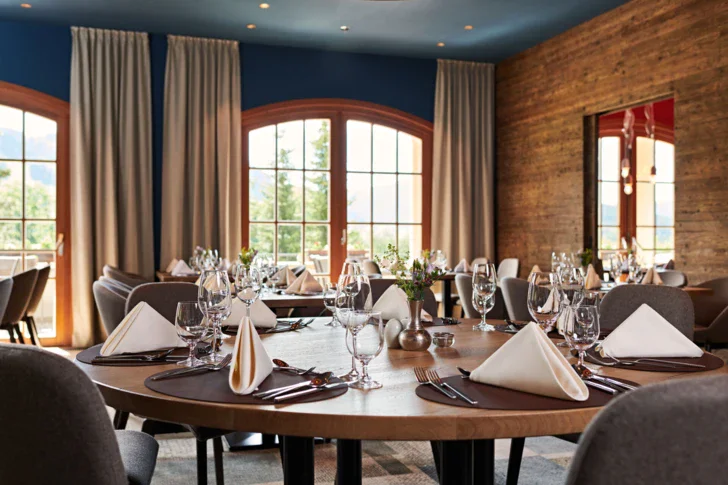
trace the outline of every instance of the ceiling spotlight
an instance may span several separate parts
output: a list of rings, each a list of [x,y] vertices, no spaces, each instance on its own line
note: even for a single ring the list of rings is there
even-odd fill
[[[32,5],[28,3],[23,3],[19,5],[23,8],[24,8],[28,9],[32,7]]]
[[[468,31],[473,30],[473,26],[471,25],[466,25],[464,28],[464,30]]]
[[[258,6],[262,9],[266,9],[270,8],[270,5],[267,3],[262,3]]]
[[[344,25],[343,24],[340,28],[341,31],[348,31],[351,29],[348,26]]]
[[[256,24],[247,24],[246,28],[252,30],[257,28]]]
[[[437,45],[439,47],[444,47],[445,45],[445,43],[443,42],[438,42]]]

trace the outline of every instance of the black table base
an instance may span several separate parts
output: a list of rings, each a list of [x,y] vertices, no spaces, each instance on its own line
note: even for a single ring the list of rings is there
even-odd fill
[[[284,485],[314,485],[314,438],[309,438],[301,437],[281,436],[281,454],[283,462]]]

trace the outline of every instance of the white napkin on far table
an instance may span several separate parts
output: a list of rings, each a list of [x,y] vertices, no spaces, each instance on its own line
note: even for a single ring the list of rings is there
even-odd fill
[[[140,302],[126,315],[122,321],[108,337],[101,348],[100,355],[109,356],[129,352],[142,352],[173,347],[186,347],[185,343],[178,337],[175,326],[145,302]]]
[[[536,323],[531,322],[516,334],[470,374],[470,379],[474,381],[505,388],[571,401],[584,401],[589,398],[589,390],[554,344],[539,327]]]
[[[456,266],[453,270],[456,273],[468,273],[472,272],[472,269],[470,265],[465,259],[461,259],[461,260]]]
[[[530,280],[530,276],[534,273],[538,273],[542,271],[538,265],[534,265],[530,273],[529,274],[527,279]]]
[[[663,283],[658,273],[654,268],[650,268],[640,282],[640,284],[645,284],[662,285]]]
[[[246,395],[251,393],[271,374],[273,367],[271,359],[267,353],[257,333],[251,320],[244,316],[238,329],[233,351],[233,355],[229,376],[229,385],[232,391],[236,394]]]
[[[602,356],[609,356],[617,358],[630,357],[650,357],[654,358],[667,357],[699,357],[703,356],[703,351],[669,322],[647,304],[642,304],[639,308],[606,337],[598,349]]]
[[[165,272],[170,273],[171,273],[179,261],[177,258],[173,258],[168,265],[165,270]]]
[[[277,322],[275,313],[266,306],[264,302],[258,299],[251,306],[251,319],[255,327],[262,328],[274,328]],[[236,326],[240,325],[246,313],[245,304],[236,297],[232,304],[231,313],[229,317],[222,321],[221,325]]]
[[[315,279],[307,269],[284,291],[288,294],[311,293],[320,293],[324,290]]]
[[[172,276],[182,276],[193,275],[197,273],[193,270],[192,270],[186,262],[182,260],[178,260],[176,264],[171,271]]]
[[[602,286],[602,282],[595,270],[592,264],[589,264],[585,280],[585,288],[588,290],[599,290]]]
[[[374,304],[372,308],[372,312],[381,312],[382,320],[387,320],[396,319],[401,321],[404,319],[409,319],[409,304],[406,293],[400,288],[395,285],[391,285],[379,298]],[[429,321],[433,319],[426,311],[422,310],[421,319]]]

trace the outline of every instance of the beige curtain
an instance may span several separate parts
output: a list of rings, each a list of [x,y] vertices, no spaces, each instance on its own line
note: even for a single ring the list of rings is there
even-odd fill
[[[152,204],[152,169],[150,60],[147,34],[73,27],[72,34],[70,166],[71,182],[72,242],[71,246],[74,330],[73,346],[89,346],[104,337],[97,317],[92,292],[92,283],[102,272],[103,264],[110,264],[151,278],[154,271]]]
[[[221,257],[234,258],[241,248],[241,163],[241,91],[239,50],[237,42],[209,39],[169,36],[165,85],[165,118],[164,123],[161,256],[160,264],[164,269],[173,258],[188,258],[196,245],[219,249]]]
[[[481,63],[439,60],[436,84],[433,153],[433,190],[431,247],[444,250],[452,264],[463,258],[469,261],[476,257],[487,257],[492,260],[495,252],[493,219],[494,183],[494,65]]]

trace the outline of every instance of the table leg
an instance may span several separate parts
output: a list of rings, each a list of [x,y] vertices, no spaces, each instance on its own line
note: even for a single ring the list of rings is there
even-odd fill
[[[452,289],[451,280],[441,280],[442,286],[442,297],[444,317],[452,317],[453,315]]]
[[[336,483],[342,485],[361,485],[362,481],[362,448],[361,441],[357,440],[347,440],[337,439],[337,468]]]
[[[511,443],[508,466],[506,485],[517,485],[519,476],[521,463],[525,444],[525,438],[521,437],[522,438],[512,438]]]
[[[281,439],[281,450],[283,461],[284,485],[314,485],[314,438],[301,437],[283,436]]]
[[[490,439],[484,440],[475,440],[473,443],[473,468],[474,484],[479,485],[494,485],[495,481],[494,476],[494,465],[495,457],[494,440]]]
[[[458,441],[441,441],[439,445],[440,457],[440,485],[473,485],[473,454],[474,442],[469,440],[460,440]]]

